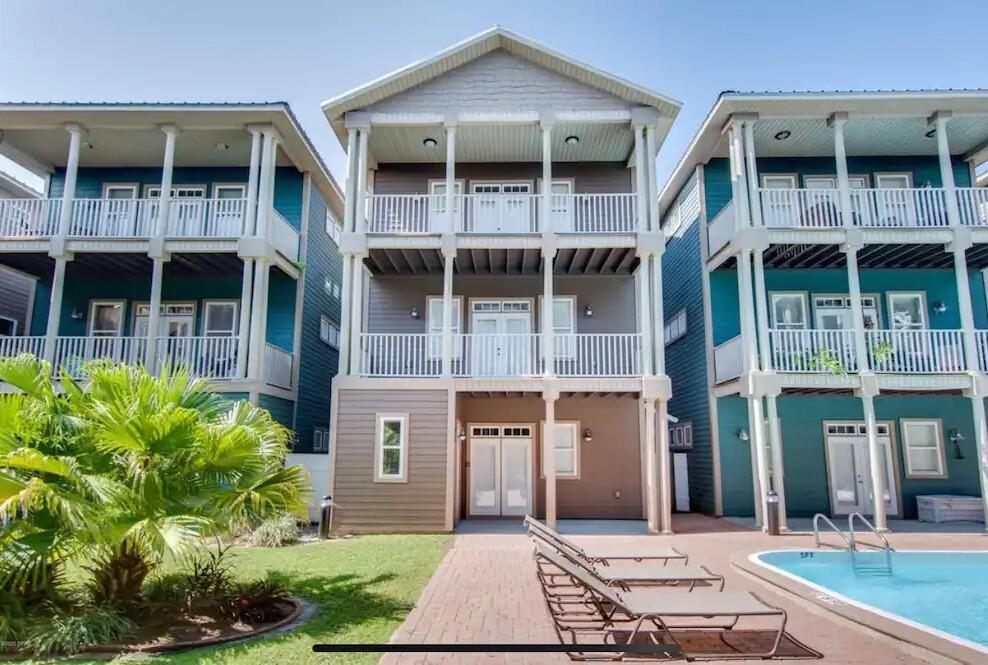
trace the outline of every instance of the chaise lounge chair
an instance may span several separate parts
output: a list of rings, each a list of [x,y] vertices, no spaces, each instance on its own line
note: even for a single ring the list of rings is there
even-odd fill
[[[580,653],[577,636],[584,633],[604,633],[605,639],[616,644],[639,644],[644,636],[656,644],[675,644],[688,659],[707,658],[768,658],[775,655],[784,635],[787,618],[786,611],[767,604],[754,594],[746,592],[695,593],[665,589],[640,588],[621,590],[611,586],[588,570],[542,544],[536,544],[536,557],[542,574],[568,575],[575,590],[583,592],[582,597],[577,598],[576,593],[554,596],[547,592],[546,598],[558,634],[565,643],[567,633],[575,647],[571,657],[583,660],[592,656]],[[770,617],[779,619],[771,648],[765,652],[726,654],[722,651],[701,652],[685,650],[675,632],[711,632],[723,636],[736,628],[741,618]],[[646,622],[654,626],[658,635],[641,629]],[[555,572],[546,571],[546,566],[551,566]],[[613,658],[621,658],[624,653],[619,653]]]
[[[528,515],[524,522],[530,534],[538,534],[541,539],[551,544],[557,549],[573,556],[577,556],[587,563],[609,565],[618,561],[651,561],[658,560],[667,563],[672,560],[680,561],[684,564],[688,564],[688,556],[678,550],[667,546],[650,543],[646,545],[636,544],[633,551],[623,544],[601,544],[588,547],[581,547]]]

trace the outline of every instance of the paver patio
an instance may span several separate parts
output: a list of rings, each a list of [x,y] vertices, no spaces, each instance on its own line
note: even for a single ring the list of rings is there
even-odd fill
[[[488,529],[471,524],[455,537],[455,544],[438,568],[419,601],[391,641],[399,643],[466,643],[557,642],[534,572],[532,545],[519,529],[510,525],[493,525]],[[691,562],[701,563],[726,576],[728,590],[753,590],[771,604],[783,607],[789,614],[788,632],[800,641],[824,654],[824,660],[810,662],[873,665],[889,663],[931,663],[952,662],[852,623],[745,574],[731,565],[732,558],[768,549],[813,547],[813,536],[803,533],[774,538],[731,522],[698,515],[676,516],[674,536],[616,535],[573,535],[575,541],[589,544],[602,539],[626,543],[630,551],[643,540],[660,538],[689,554]],[[384,656],[381,663],[570,663],[566,655],[519,654],[412,654]],[[918,549],[929,548],[967,550],[988,548],[984,534],[943,534],[893,533],[889,539],[896,549]],[[634,523],[627,523],[619,532],[635,531]],[[725,662],[767,662],[730,660]]]

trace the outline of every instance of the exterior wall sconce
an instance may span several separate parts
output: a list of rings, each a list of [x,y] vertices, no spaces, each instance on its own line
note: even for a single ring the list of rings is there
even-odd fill
[[[584,316],[587,318],[592,318],[594,314],[594,310],[590,304],[586,304],[584,312]]]
[[[416,305],[413,305],[410,311],[410,317],[415,320],[418,320],[420,316],[418,308]]]
[[[592,432],[590,428],[585,428],[583,435],[583,440],[587,443],[592,442],[593,438]]]
[[[457,436],[458,441],[462,442],[466,440],[467,436],[466,435],[465,429],[461,426],[458,431]]]
[[[933,305],[933,311],[937,314],[942,314],[946,312],[948,308],[947,304],[943,301],[936,301]]]
[[[737,431],[737,436],[739,440],[745,442],[749,441],[749,435],[747,430],[743,427]]]
[[[954,447],[954,458],[959,460],[964,459],[964,455],[960,447],[959,442],[965,440],[963,434],[957,429],[950,429],[948,437]]]
[[[86,317],[83,311],[75,309],[71,312],[70,317],[74,320],[82,320]]]
[[[788,129],[784,129],[774,134],[774,139],[779,141],[783,141],[787,139],[791,136],[792,132]]]

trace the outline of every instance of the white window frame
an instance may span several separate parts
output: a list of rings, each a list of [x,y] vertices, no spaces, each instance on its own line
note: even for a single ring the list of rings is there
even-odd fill
[[[905,177],[907,181],[906,189],[910,189],[914,187],[913,180],[913,173],[908,171],[904,171],[900,172],[876,172],[874,175],[876,189],[882,189],[882,178],[898,178]],[[892,189],[897,189],[900,187],[889,188]]]
[[[209,299],[202,302],[201,332],[201,336],[206,337],[237,337],[239,328],[240,304],[239,300],[233,299]],[[209,311],[211,306],[232,306],[234,310],[232,328],[227,335],[222,335],[210,334],[208,327]]]
[[[774,188],[777,189],[797,189],[799,180],[798,174],[794,173],[763,173],[761,176],[761,189],[768,189],[767,183],[772,180],[780,180],[784,179],[791,185],[787,188]]]
[[[888,320],[890,329],[895,329],[894,300],[899,297],[914,297],[918,296],[920,301],[920,313],[922,317],[921,325],[917,327],[904,328],[904,329],[923,330],[929,328],[929,323],[926,296],[926,291],[888,291],[886,294],[888,313]]]
[[[169,307],[187,307],[191,308],[191,313],[183,316],[192,316],[192,324],[190,327],[190,337],[195,335],[197,317],[199,312],[196,301],[184,300],[170,300],[161,302],[160,313],[159,315],[162,319],[168,316],[176,316],[176,314],[169,314]],[[150,301],[134,301],[132,304],[130,327],[133,334],[137,336],[137,327],[139,319],[143,316],[149,316],[150,312]],[[147,308],[149,314],[139,314],[141,308]],[[159,335],[164,331],[159,330]]]
[[[682,421],[669,426],[669,441],[670,449],[677,451],[690,450],[693,448],[693,434],[692,421]]]
[[[214,182],[211,186],[211,194],[210,198],[214,199],[218,199],[218,193],[220,189],[233,189],[235,188],[240,190],[240,196],[235,198],[245,199],[246,197],[247,183],[237,182]]]
[[[383,483],[407,483],[408,445],[408,427],[409,417],[407,413],[376,413],[374,456],[374,482]],[[384,442],[383,438],[385,422],[400,422],[399,451],[399,464],[400,470],[398,474],[386,474],[382,473]]]
[[[905,474],[907,478],[946,479],[948,475],[946,461],[944,441],[942,420],[937,418],[901,418],[900,427],[905,465]],[[914,471],[910,453],[915,449],[933,450],[937,453],[938,467],[936,472],[920,471]],[[912,425],[933,425],[935,434],[934,446],[911,446],[909,442],[909,433]]]
[[[849,293],[836,293],[812,293],[812,316],[813,328],[819,328],[818,319],[818,314],[823,310],[846,311],[851,312],[852,306]],[[875,329],[881,329],[882,323],[881,299],[879,293],[869,293],[861,293],[863,315],[867,309],[873,310],[875,322]],[[818,304],[818,299],[840,299],[846,302],[841,308]],[[864,303],[866,299],[871,299],[874,304],[870,307]],[[854,328],[847,328],[848,331]],[[853,311],[851,315],[853,318]]]
[[[452,357],[457,360],[463,355],[461,345],[455,343],[455,336],[463,332],[463,296],[453,296],[453,315],[451,319],[451,330],[454,337],[454,342],[452,352]],[[426,296],[426,334],[442,334],[443,321],[441,315],[438,321],[433,321],[432,313],[433,303],[438,301],[440,314],[442,313],[443,296]],[[427,356],[429,360],[442,360],[442,344],[427,343]]]
[[[200,196],[192,197],[185,197],[185,199],[197,200],[206,198],[207,185],[197,184],[190,184],[172,185],[172,193],[173,200],[179,198],[175,195],[176,190],[187,190],[199,192]],[[144,198],[160,198],[160,192],[161,188],[160,184],[146,184],[144,188]]]
[[[93,324],[96,318],[95,316],[96,308],[102,306],[115,306],[120,308],[120,317],[117,329],[112,336],[115,337],[120,337],[125,326],[126,300],[109,300],[103,299],[90,301],[88,322],[87,323],[87,336],[92,337],[96,337],[93,328]],[[99,337],[108,337],[111,335],[100,334]],[[101,333],[107,333],[111,331],[98,331]]]
[[[0,333],[0,337],[12,337],[17,335],[18,327],[18,321],[6,316],[0,315],[0,321],[10,322],[11,326],[11,331],[10,335],[7,335]]]
[[[340,337],[341,331],[339,325],[334,322],[331,318],[321,313],[319,325],[319,338],[321,342],[334,349],[339,349]],[[324,338],[323,331],[323,327],[324,323],[327,327],[327,334]],[[332,332],[335,328],[336,333],[334,342]]]
[[[801,326],[795,327],[799,324],[784,324],[791,326],[783,329],[790,330],[805,330],[809,328],[810,313],[808,293],[804,291],[769,291],[770,315],[773,329],[779,329],[779,323],[776,318],[776,300],[785,297],[799,297],[802,306],[803,316],[803,322]]]
[[[560,480],[579,480],[581,469],[581,453],[582,429],[579,421],[563,421],[557,420],[555,424],[556,428],[564,427],[573,431],[573,452],[574,460],[572,473],[559,473],[558,454],[555,460],[555,477]],[[541,477],[545,479],[545,455],[548,448],[546,444],[550,441],[546,435],[546,423],[542,419],[540,428],[541,442]],[[557,454],[560,449],[555,448],[555,437],[552,441],[553,452]]]
[[[103,199],[109,199],[108,193],[112,190],[127,190],[131,193],[130,199],[136,199],[138,195],[139,183],[114,183],[103,183],[101,195]]]
[[[323,453],[329,451],[330,438],[329,437],[329,429],[326,427],[317,427],[319,426],[313,428],[312,449],[314,453]]]
[[[687,312],[686,308],[683,308],[672,316],[669,322],[664,325],[664,345],[668,346],[682,338],[688,333],[688,325]]]

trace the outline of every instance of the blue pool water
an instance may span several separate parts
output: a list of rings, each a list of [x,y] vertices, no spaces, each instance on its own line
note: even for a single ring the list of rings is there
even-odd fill
[[[847,598],[983,646],[988,646],[988,552],[948,552],[900,551],[892,553],[892,574],[855,573],[850,553],[843,551],[780,551],[759,554],[757,558],[761,561]],[[879,566],[885,561],[885,552],[857,552],[858,565]]]

